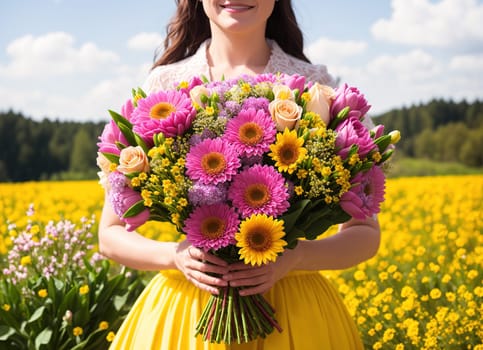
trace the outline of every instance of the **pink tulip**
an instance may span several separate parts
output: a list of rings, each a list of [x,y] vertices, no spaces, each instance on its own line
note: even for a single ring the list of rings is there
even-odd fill
[[[349,191],[343,194],[340,201],[340,204],[343,210],[356,219],[362,220],[380,212],[380,204],[384,201],[385,187],[385,176],[380,167],[375,166],[366,172],[357,174],[352,181],[353,185]]]
[[[350,118],[345,120],[337,126],[336,131],[337,131],[336,146],[338,150],[337,152],[343,159],[347,158],[350,149],[352,145],[359,145],[358,152],[357,152],[361,158],[365,157],[368,153],[376,147],[373,140],[370,136],[370,134],[366,127],[356,118]]]
[[[371,107],[368,103],[363,94],[355,87],[349,87],[346,83],[343,86],[336,89],[336,95],[335,99],[332,104],[331,109],[331,116],[336,117],[339,112],[348,106],[350,109],[348,117],[351,118],[356,118],[361,120]]]
[[[116,142],[120,142],[124,144],[124,145],[128,145],[128,143],[124,136],[119,129],[115,122],[112,120],[106,124],[100,137],[99,138],[100,142],[96,143],[99,149],[99,152],[104,153],[109,153],[119,155],[121,150],[117,147]]]

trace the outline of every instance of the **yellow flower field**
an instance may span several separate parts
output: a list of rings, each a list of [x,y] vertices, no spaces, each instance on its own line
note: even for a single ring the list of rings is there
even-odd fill
[[[483,349],[483,330],[481,320],[483,316],[483,288],[482,284],[483,244],[483,175],[453,176],[389,179],[387,184],[386,201],[379,217],[383,234],[378,256],[349,270],[323,272],[337,287],[358,325],[367,349]],[[11,244],[11,236],[16,232],[9,229],[11,222],[23,228],[29,219],[24,215],[30,204],[34,203],[36,221],[46,223],[50,220],[68,219],[77,222],[82,217],[95,216],[97,223],[104,198],[102,190],[96,181],[81,182],[37,182],[13,184],[0,184],[0,258],[5,257]],[[149,237],[164,240],[181,238],[169,224],[150,223],[138,230]]]

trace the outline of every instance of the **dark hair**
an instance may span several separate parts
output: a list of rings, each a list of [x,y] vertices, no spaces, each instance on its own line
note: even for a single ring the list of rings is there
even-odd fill
[[[208,18],[204,12],[201,1],[196,0],[176,0],[177,6],[176,13],[169,23],[166,29],[167,36],[164,42],[164,51],[160,58],[156,52],[152,69],[157,66],[177,62],[196,53],[201,44],[207,39],[211,37],[211,32]],[[303,52],[303,34],[297,22],[294,11],[292,7],[291,0],[279,0],[275,2],[274,9],[268,20],[265,34],[267,38],[275,40],[282,50],[287,53],[306,62],[310,62]]]

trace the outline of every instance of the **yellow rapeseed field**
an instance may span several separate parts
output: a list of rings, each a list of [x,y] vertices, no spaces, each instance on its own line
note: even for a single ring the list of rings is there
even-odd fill
[[[336,286],[357,323],[367,349],[483,349],[483,288],[482,284],[483,244],[483,175],[388,179],[385,202],[379,218],[383,232],[381,246],[377,256],[349,270],[323,272]],[[0,184],[0,258],[5,257],[11,244],[11,235],[16,233],[8,226],[14,222],[19,227],[24,227],[28,219],[25,214],[30,204],[34,204],[36,220],[46,223],[50,220],[68,219],[77,222],[83,217],[95,216],[97,222],[103,202],[103,191],[96,181],[80,182],[36,182],[12,184]],[[181,238],[169,224],[150,223],[140,229],[143,234],[154,239],[171,240]],[[326,234],[333,234],[335,228]]]

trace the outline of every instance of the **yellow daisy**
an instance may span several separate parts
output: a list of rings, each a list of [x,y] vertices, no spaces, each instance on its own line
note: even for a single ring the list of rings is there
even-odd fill
[[[234,236],[237,242],[236,246],[241,248],[239,252],[241,258],[246,264],[257,265],[261,265],[271,261],[275,261],[277,257],[278,253],[282,253],[287,242],[282,239],[285,234],[283,225],[283,221],[275,219],[264,214],[256,214],[243,221],[240,226],[240,231]]]
[[[271,153],[268,154],[275,162],[275,167],[277,167],[280,172],[287,172],[291,175],[296,169],[297,164],[303,160],[307,153],[307,149],[303,147],[304,139],[301,137],[297,137],[297,133],[296,130],[289,131],[287,128],[283,133],[284,134],[278,133],[276,142],[270,146]]]

